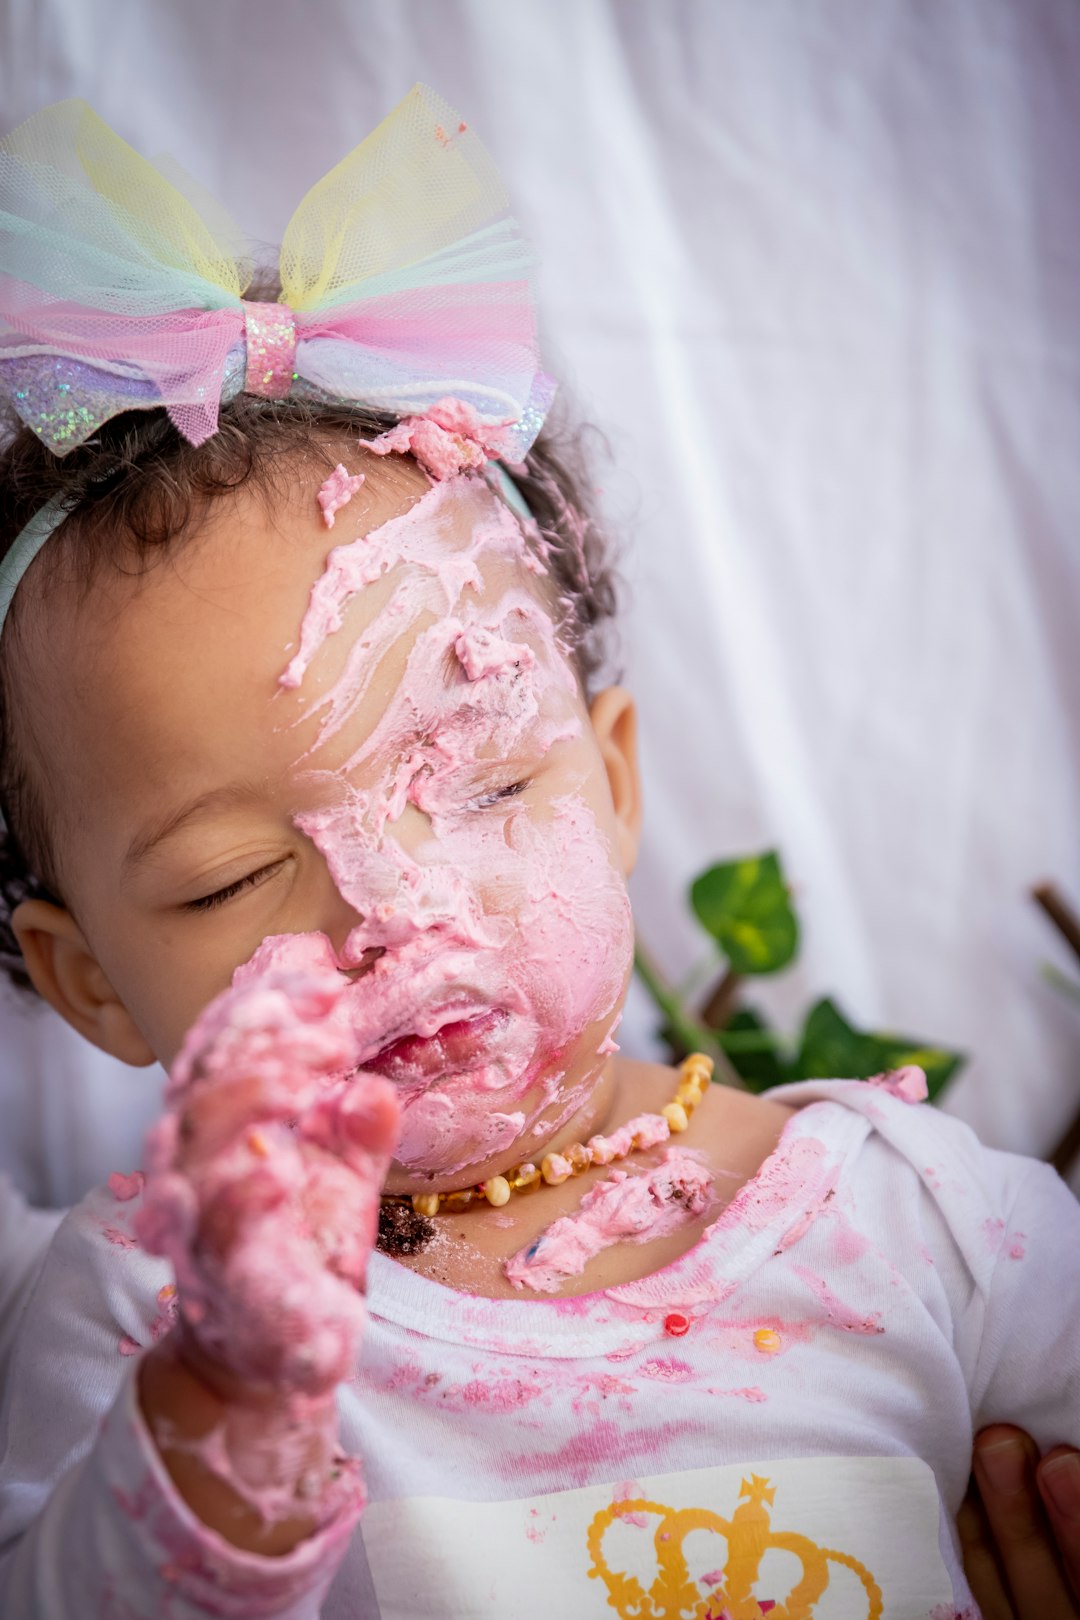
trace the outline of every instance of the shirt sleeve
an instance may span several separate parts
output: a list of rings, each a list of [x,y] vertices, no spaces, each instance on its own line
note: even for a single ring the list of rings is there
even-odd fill
[[[136,1350],[153,1340],[157,1293],[169,1275],[160,1262],[116,1244],[118,1212],[96,1193],[68,1217],[57,1234],[22,1318],[5,1388],[0,1436],[0,1613],[24,1620],[81,1620],[87,1613],[112,1613],[126,1620],[194,1620],[201,1616],[251,1617],[255,1620],[314,1620],[343,1556],[360,1510],[360,1489],[327,1526],[280,1559],[242,1553],[197,1519],[176,1492],[141,1416],[136,1391]]]
[[[994,1223],[987,1235],[998,1247],[986,1303],[978,1357],[971,1388],[973,1417],[977,1428],[991,1422],[1009,1422],[1029,1431],[1041,1449],[1062,1443],[1080,1446],[1080,1203],[1049,1165],[1032,1163],[1018,1186],[1007,1217]]]

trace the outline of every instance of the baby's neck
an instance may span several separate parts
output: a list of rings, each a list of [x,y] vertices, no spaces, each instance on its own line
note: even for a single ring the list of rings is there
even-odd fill
[[[697,1242],[703,1231],[770,1154],[791,1111],[786,1107],[713,1085],[677,1144],[700,1154],[713,1173],[715,1200],[708,1211],[665,1236],[646,1243],[619,1243],[596,1257],[579,1276],[568,1278],[556,1292],[563,1297],[593,1292],[646,1276],[669,1265]],[[398,1257],[407,1268],[461,1292],[493,1298],[523,1297],[506,1279],[503,1268],[509,1258],[532,1244],[555,1220],[578,1211],[583,1195],[610,1175],[612,1167],[595,1167],[566,1183],[516,1195],[502,1210],[476,1204],[459,1214],[443,1213],[434,1218],[435,1238],[419,1253]],[[550,1151],[558,1151],[600,1130],[608,1134],[640,1113],[657,1112],[670,1100],[679,1076],[664,1066],[619,1059],[609,1068],[609,1077],[594,1091],[585,1110],[552,1140]],[[634,1175],[654,1167],[665,1153],[663,1147],[630,1155],[618,1166]]]

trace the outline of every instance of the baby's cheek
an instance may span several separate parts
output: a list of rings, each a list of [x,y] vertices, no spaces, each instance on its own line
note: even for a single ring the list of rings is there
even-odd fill
[[[557,801],[550,816],[540,819],[519,818],[508,830],[508,854],[521,886],[514,970],[533,982],[535,993],[550,1015],[580,1026],[609,1013],[620,998],[631,963],[633,938],[629,902],[622,874],[614,864],[607,839],[588,805],[579,796]]]

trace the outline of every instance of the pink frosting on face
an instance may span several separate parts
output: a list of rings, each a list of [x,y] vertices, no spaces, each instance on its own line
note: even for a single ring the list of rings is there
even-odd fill
[[[322,512],[323,521],[328,530],[334,527],[336,512],[345,506],[364,484],[366,476],[362,473],[350,475],[344,465],[339,463],[317,492],[317,500]]]
[[[134,1224],[145,1249],[169,1257],[177,1274],[183,1318],[206,1354],[245,1379],[314,1397],[327,1391],[353,1367],[364,1311],[360,1290],[376,1230],[379,1196],[399,1120],[396,1094],[386,1080],[355,1072],[356,1042],[348,1023],[333,1016],[346,984],[339,974],[300,972],[251,975],[212,1002],[190,1032],[170,1078],[168,1111],[148,1135],[145,1199]]]
[[[576,1214],[557,1219],[533,1245],[513,1256],[505,1265],[505,1274],[513,1286],[545,1293],[554,1293],[566,1278],[581,1274],[591,1259],[618,1242],[645,1242],[665,1236],[706,1212],[713,1201],[712,1175],[707,1166],[690,1151],[670,1147],[657,1167],[634,1175],[620,1169],[585,1194]]]
[[[476,626],[462,632],[454,642],[454,651],[469,680],[476,681],[488,676],[506,674],[512,675],[520,670],[532,668],[536,658],[529,646],[504,640],[492,631]]]
[[[582,1099],[563,1091],[564,1057],[592,1022],[610,1019],[621,997],[633,944],[624,883],[592,812],[577,792],[550,795],[528,812],[530,778],[556,744],[580,736],[577,686],[545,604],[520,582],[526,541],[515,519],[481,482],[460,479],[431,490],[406,513],[363,539],[332,552],[304,616],[298,653],[282,682],[294,685],[365,585],[387,579],[374,613],[351,647],[340,677],[306,712],[323,718],[311,765],[369,695],[382,662],[411,637],[405,665],[373,726],[335,773],[308,772],[328,802],[295,820],[324,856],[336,887],[359,918],[337,956],[324,944],[270,941],[255,958],[258,968],[315,950],[329,966],[364,969],[339,1005],[358,1040],[359,1060],[394,1079],[404,1104],[398,1160],[411,1170],[449,1176],[509,1149],[558,1095],[570,1111]],[[407,839],[397,830],[414,811]]]

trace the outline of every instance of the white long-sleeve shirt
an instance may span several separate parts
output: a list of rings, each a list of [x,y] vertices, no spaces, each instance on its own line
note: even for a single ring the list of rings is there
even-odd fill
[[[1040,1445],[1080,1441],[1080,1206],[1048,1167],[983,1148],[963,1124],[859,1082],[814,1082],[782,1091],[798,1107],[774,1152],[689,1253],[652,1277],[576,1299],[494,1301],[460,1295],[375,1254],[369,1273],[370,1322],[355,1377],[339,1391],[343,1446],[361,1457],[370,1502],[358,1524],[343,1519],[281,1560],[237,1553],[189,1515],[162,1470],[133,1398],[134,1347],[152,1342],[167,1268],[124,1242],[135,1206],[95,1192],[64,1221],[26,1312],[2,1412],[0,1613],[14,1620],[260,1615],[280,1620],[447,1620],[480,1615],[595,1618],[642,1613],[720,1613],[740,1596],[781,1604],[797,1589],[815,1620],[935,1620],[975,1612],[960,1564],[952,1521],[967,1483],[974,1430],[997,1418],[1024,1425]]]

